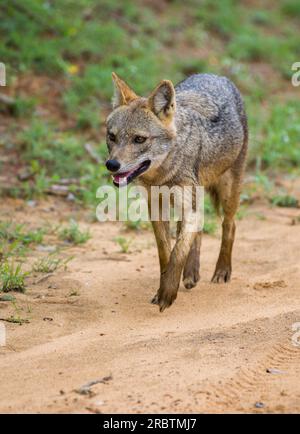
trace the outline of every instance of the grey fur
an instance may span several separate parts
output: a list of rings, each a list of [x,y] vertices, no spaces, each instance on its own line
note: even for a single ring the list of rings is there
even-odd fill
[[[231,81],[224,77],[208,74],[198,74],[188,78],[175,87],[176,95],[176,105],[175,122],[177,134],[163,167],[165,175],[161,177],[159,184],[175,184],[180,185],[185,181],[190,182],[191,175],[194,182],[209,188],[213,185],[219,176],[229,168],[242,150],[247,133],[247,123],[242,100],[238,91]],[[194,169],[191,173],[191,159],[194,164]]]

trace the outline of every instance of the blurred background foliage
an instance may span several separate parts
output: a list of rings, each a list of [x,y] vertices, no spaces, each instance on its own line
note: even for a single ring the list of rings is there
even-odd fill
[[[104,120],[109,111],[112,92],[111,72],[115,71],[133,86],[136,92],[145,95],[163,78],[171,79],[175,83],[192,73],[209,72],[226,75],[234,81],[244,95],[250,124],[250,150],[248,166],[259,180],[279,173],[298,174],[300,162],[300,89],[291,85],[291,65],[300,59],[300,0],[241,0],[188,0],[184,2],[177,0],[11,0],[0,4],[0,61],[5,63],[7,71],[7,86],[0,89],[1,94],[9,98],[0,101],[0,189],[2,193],[29,199],[42,196],[57,187],[57,192],[85,205],[92,205],[96,202],[95,192],[98,186],[107,181],[107,175],[102,163],[106,156]]]

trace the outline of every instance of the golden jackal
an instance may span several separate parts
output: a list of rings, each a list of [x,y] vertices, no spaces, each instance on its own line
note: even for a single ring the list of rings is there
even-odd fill
[[[210,194],[216,207],[221,206],[224,214],[222,226],[222,242],[212,282],[229,282],[232,268],[231,260],[235,231],[234,217],[238,207],[240,191],[247,151],[248,132],[246,116],[242,99],[235,85],[227,78],[209,74],[199,74],[191,76],[174,87],[171,81],[165,80],[161,81],[148,98],[138,96],[126,83],[113,73],[114,90],[113,109],[107,120],[107,144],[109,152],[109,158],[106,163],[107,169],[113,172],[114,185],[126,184],[138,178],[138,182],[149,190],[151,186],[204,186]],[[178,222],[176,243],[171,250],[169,222],[161,220],[152,222],[157,243],[160,266],[160,286],[152,302],[159,305],[161,311],[170,306],[176,299],[182,272],[185,288],[193,288],[199,279],[199,262],[201,239],[201,232],[193,232],[187,231],[184,215],[182,221]]]

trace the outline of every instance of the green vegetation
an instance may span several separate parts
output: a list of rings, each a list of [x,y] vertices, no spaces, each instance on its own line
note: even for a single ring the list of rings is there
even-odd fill
[[[32,267],[32,271],[36,272],[45,273],[52,273],[57,270],[61,268],[62,268],[66,269],[67,265],[73,258],[74,257],[69,257],[65,259],[59,257],[54,253],[47,256],[37,260],[33,265]]]
[[[201,5],[196,11],[196,16],[201,22],[206,30],[209,31],[226,40],[226,54],[237,61],[242,61],[255,62],[260,61],[269,63],[275,68],[280,70],[284,76],[288,75],[287,64],[290,65],[295,61],[295,55],[299,54],[299,47],[297,35],[294,31],[297,24],[284,19],[281,10],[290,11],[297,5],[285,1],[277,2],[277,7],[258,8],[249,10],[249,5],[244,2],[238,2],[234,0],[224,0],[220,2],[209,0],[204,0]]]
[[[284,194],[280,194],[282,195],[277,195],[272,197],[271,199],[271,203],[276,206],[281,207],[299,208],[299,202],[295,197],[288,195]]]
[[[0,239],[11,243],[18,242],[26,246],[32,243],[41,243],[43,240],[44,233],[43,229],[39,229],[26,231],[24,225],[25,224],[15,224],[11,221],[0,222]]]
[[[0,291],[7,292],[14,291],[21,292],[25,292],[26,287],[25,286],[25,278],[29,273],[23,272],[20,264],[15,265],[13,262],[6,262],[0,264]]]
[[[151,222],[143,221],[140,220],[134,221],[129,220],[124,222],[124,226],[126,230],[140,231],[141,230],[147,230],[151,229]]]
[[[0,115],[8,118],[7,126],[0,139],[0,154],[8,155],[12,166],[25,168],[28,174],[27,178],[5,189],[5,194],[28,199],[41,197],[53,191],[53,187],[64,186],[67,198],[94,209],[97,202],[96,191],[100,185],[110,181],[103,163],[106,156],[104,121],[109,111],[112,93],[111,72],[115,71],[127,80],[138,93],[147,95],[162,78],[169,78],[176,83],[187,75],[199,72],[212,72],[225,75],[232,79],[241,90],[245,98],[250,128],[249,168],[255,171],[255,191],[266,189],[270,198],[270,179],[275,172],[299,173],[300,159],[299,89],[291,86],[291,65],[300,59],[299,31],[300,19],[299,0],[283,0],[263,3],[231,0],[188,0],[183,4],[178,0],[160,3],[110,0],[53,0],[49,2],[33,0],[14,0],[0,4],[0,60],[6,63],[9,93],[15,100],[8,110],[0,105]],[[30,243],[38,243],[42,233],[26,233],[25,229],[7,228],[0,224],[0,258],[23,254]],[[90,236],[79,231],[75,222],[60,232],[60,238],[75,244],[84,243]],[[206,206],[205,232],[215,232],[215,214]],[[138,229],[143,226],[138,223],[125,225],[129,229]],[[87,151],[86,143],[92,144],[94,155]]]
[[[0,296],[0,301],[4,301],[8,302],[15,301],[16,299],[13,295],[9,294],[4,294]]]
[[[299,167],[300,159],[300,125],[299,121],[300,105],[300,101],[292,100],[287,106],[280,103],[275,103],[261,119],[255,126],[251,120],[251,128],[253,140],[251,143],[250,154],[250,162],[255,160],[257,169],[275,168],[287,170]]]
[[[133,240],[128,238],[122,237],[117,237],[113,240],[119,245],[121,253],[128,253],[130,245],[131,245],[132,241]]]
[[[61,229],[47,225],[45,227],[36,229],[26,229],[25,224],[12,223],[11,221],[4,221],[0,222],[0,292],[7,292],[14,291],[23,293],[26,289],[26,278],[32,276],[32,273],[52,273],[61,269],[66,269],[67,265],[73,258],[73,255],[65,258],[58,256],[57,249],[53,252],[36,260],[29,271],[23,271],[22,264],[25,260],[34,245],[38,245],[43,250],[44,235],[55,237],[74,245],[85,243],[91,236],[88,231],[81,231],[78,225],[75,221],[71,220],[68,226]],[[1,295],[0,301],[12,301],[13,297]],[[48,247],[53,248],[50,246],[45,246],[46,252]]]
[[[216,215],[216,211],[213,206],[209,198],[209,194],[205,194],[204,201],[204,221],[203,232],[209,234],[213,235],[216,231],[218,226],[217,224]]]
[[[9,297],[11,302],[14,309],[14,314],[9,317],[5,318],[1,318],[1,321],[5,321],[7,322],[21,325],[30,322],[28,318],[22,318],[21,314],[23,310],[24,312],[24,308],[18,306],[17,301],[14,297],[9,294],[6,294],[6,298]],[[26,313],[30,313],[30,309],[27,305]]]
[[[57,132],[54,126],[44,121],[33,119],[26,129],[19,134],[18,139],[18,143],[19,147],[22,151],[23,159],[33,176],[33,181],[29,181],[24,184],[24,192],[26,197],[30,198],[42,195],[53,184],[59,183],[61,179],[67,178],[69,191],[75,194],[78,200],[84,203],[91,203],[95,202],[95,196],[97,188],[103,183],[103,179],[107,176],[106,169],[92,162],[85,150],[84,145],[77,136],[64,132]],[[94,150],[101,160],[105,153],[105,148],[103,144]]]
[[[45,230],[40,228],[33,230],[29,230],[25,228],[25,225],[21,224],[16,224],[11,221],[2,221],[0,224],[0,261],[14,255],[17,256],[24,256],[28,248],[31,244],[38,244],[42,243],[45,234]]]
[[[78,225],[76,221],[72,220],[70,220],[69,226],[62,228],[58,233],[60,239],[66,242],[77,245],[82,244],[88,241],[91,237],[90,232],[88,231],[84,231],[80,230]]]

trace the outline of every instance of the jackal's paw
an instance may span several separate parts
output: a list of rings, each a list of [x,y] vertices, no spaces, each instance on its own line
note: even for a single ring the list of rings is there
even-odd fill
[[[177,291],[169,291],[167,290],[163,291],[159,290],[150,303],[158,305],[159,307],[160,312],[162,312],[167,308],[171,306],[177,297]]]
[[[231,269],[228,267],[225,267],[221,268],[217,268],[212,278],[212,282],[215,283],[226,283],[230,281],[231,273]]]
[[[167,308],[171,306],[177,297],[177,293],[173,293],[169,292],[171,293],[166,293],[160,297],[158,299],[158,303],[160,312],[162,312]]]
[[[183,279],[183,283],[186,289],[191,289],[196,286],[198,281],[199,281],[199,277],[197,280],[195,277],[189,276],[190,277],[186,277]]]

